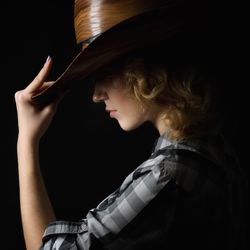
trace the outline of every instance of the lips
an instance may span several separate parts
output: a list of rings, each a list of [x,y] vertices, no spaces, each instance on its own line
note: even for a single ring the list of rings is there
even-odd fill
[[[106,109],[107,112],[109,112],[111,118],[115,117],[115,115],[117,111],[118,110]]]

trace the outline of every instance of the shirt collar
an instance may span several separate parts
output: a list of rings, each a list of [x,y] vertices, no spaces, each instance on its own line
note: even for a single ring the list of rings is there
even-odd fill
[[[169,137],[165,134],[167,133],[164,134],[157,138],[157,139],[154,144],[152,152],[153,153],[166,147],[172,145],[176,143],[172,141],[171,141]]]
[[[213,135],[209,135],[198,138],[193,138],[185,139],[177,141],[172,140],[169,138],[167,133],[165,133],[156,139],[156,140],[153,147],[152,154],[152,155],[158,151],[164,148],[171,146],[174,148],[179,149],[183,149],[187,150],[194,151],[206,157],[215,162],[219,162],[223,161],[222,152],[237,160],[238,156],[231,144],[231,143],[227,141],[225,137],[221,134]]]

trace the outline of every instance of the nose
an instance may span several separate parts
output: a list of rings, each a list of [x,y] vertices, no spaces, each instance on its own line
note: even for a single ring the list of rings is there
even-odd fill
[[[98,84],[96,84],[94,90],[94,92],[92,98],[93,102],[97,103],[105,101],[107,98],[108,100],[108,96],[106,91],[104,87]]]

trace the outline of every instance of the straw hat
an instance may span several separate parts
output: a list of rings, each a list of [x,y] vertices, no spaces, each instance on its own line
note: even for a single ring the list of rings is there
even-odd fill
[[[43,104],[52,100],[58,92],[73,87],[75,82],[84,79],[94,73],[99,69],[117,59],[125,54],[139,49],[156,48],[159,43],[163,43],[183,32],[187,26],[190,26],[187,16],[192,16],[187,9],[186,3],[191,1],[171,0],[75,0],[74,11],[74,17],[75,31],[77,43],[83,46],[81,50],[62,74],[54,83],[54,84],[42,92],[33,96],[33,101],[39,104]]]

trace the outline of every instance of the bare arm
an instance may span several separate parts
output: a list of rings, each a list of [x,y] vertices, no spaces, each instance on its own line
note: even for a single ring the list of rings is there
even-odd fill
[[[40,139],[49,126],[56,111],[56,108],[60,98],[53,103],[43,108],[39,108],[32,103],[31,98],[34,93],[48,84],[45,80],[49,72],[52,65],[52,62],[50,58],[45,64],[33,82],[23,90],[16,92],[15,97],[17,110],[19,134],[18,135],[17,146],[18,168],[19,178],[20,200],[21,215],[24,237],[27,250],[37,250],[41,246],[42,236],[47,225],[56,219],[43,180],[39,164],[39,143]]]
[[[48,196],[41,174],[39,166],[38,151],[39,146],[32,143],[28,141],[20,136],[18,139],[17,149],[18,157],[19,187],[20,187],[20,203],[22,223],[25,242],[27,250],[37,250],[41,244],[42,236],[47,225],[51,222],[55,220],[55,215]]]

